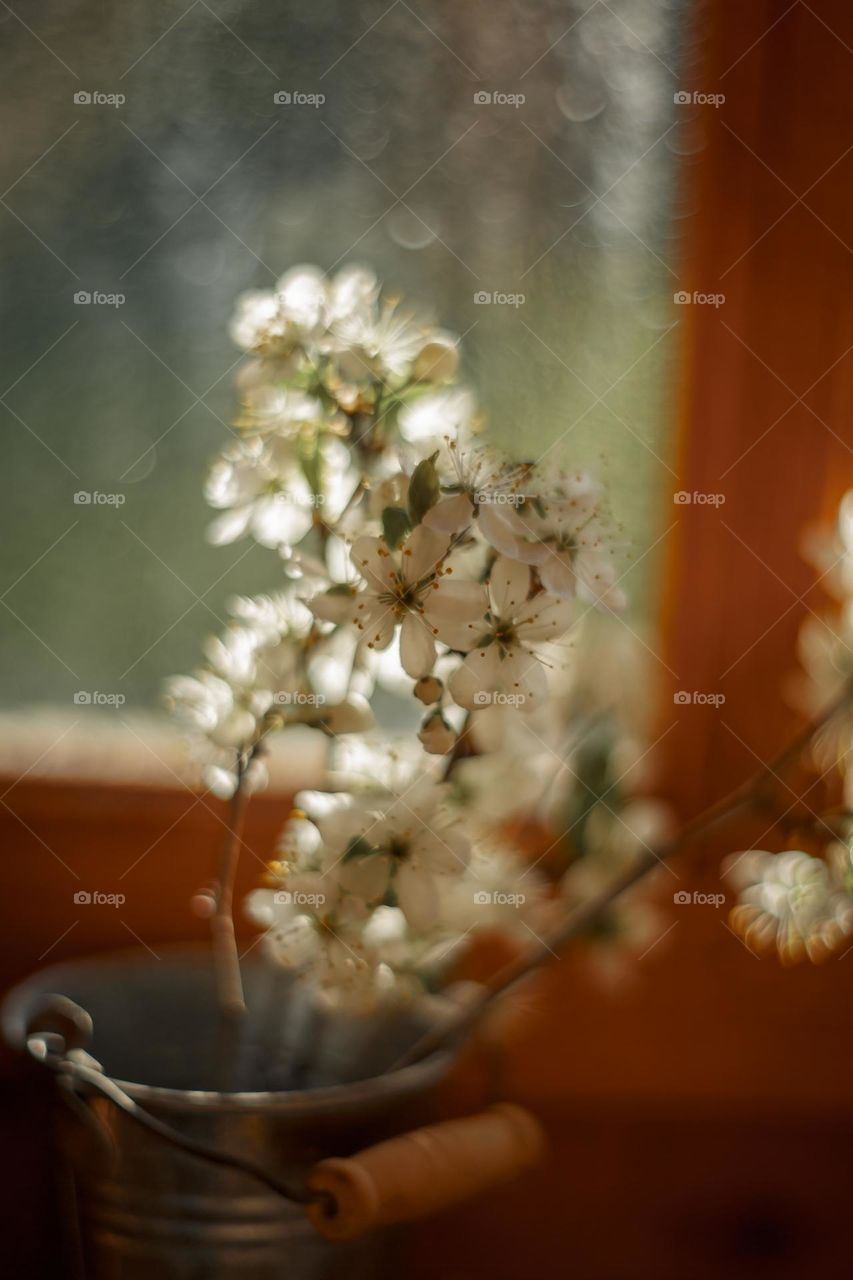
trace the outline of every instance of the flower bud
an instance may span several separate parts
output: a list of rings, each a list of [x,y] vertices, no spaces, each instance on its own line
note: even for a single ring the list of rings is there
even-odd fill
[[[192,896],[190,903],[193,914],[202,919],[208,919],[212,917],[216,910],[216,900],[213,891],[208,888],[204,888]]]
[[[456,734],[449,724],[445,721],[440,712],[436,712],[425,720],[417,736],[428,754],[444,755],[451,751],[456,742]]]
[[[221,719],[211,734],[211,738],[217,745],[225,747],[239,747],[250,741],[255,733],[256,725],[255,717],[247,710],[237,707],[232,710]]]
[[[435,333],[419,352],[413,366],[413,377],[419,381],[446,382],[451,380],[457,373],[459,362],[458,344],[454,337],[441,333]]]
[[[441,698],[444,686],[442,681],[437,677],[430,675],[422,677],[415,683],[413,691],[415,696],[425,705],[431,705],[437,703]]]

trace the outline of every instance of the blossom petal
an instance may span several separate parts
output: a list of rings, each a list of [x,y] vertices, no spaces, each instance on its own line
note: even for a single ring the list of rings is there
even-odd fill
[[[553,640],[563,635],[570,627],[574,619],[575,611],[572,602],[552,597],[542,593],[526,604],[516,619],[516,629],[519,637],[524,643]]]
[[[274,925],[265,936],[276,959],[286,966],[301,969],[310,968],[318,959],[323,948],[313,923],[307,915],[298,915]]]
[[[357,601],[353,617],[355,624],[368,648],[382,650],[390,646],[394,637],[397,619],[394,609],[385,604],[374,596],[366,594]]]
[[[539,575],[543,586],[548,592],[565,600],[574,599],[576,592],[577,582],[569,552],[561,553],[551,549],[548,558],[543,561],[539,568]]]
[[[327,295],[327,286],[325,278],[319,268],[310,265],[300,266],[291,269],[278,280],[275,291],[288,317],[304,328],[311,328],[320,320]]]
[[[423,525],[430,529],[449,535],[459,532],[472,522],[473,514],[473,508],[467,493],[462,493],[444,498],[428,511],[423,520]]]
[[[337,876],[341,888],[367,903],[379,901],[384,897],[388,884],[391,868],[391,860],[386,854],[370,854],[363,857],[348,858],[338,869]]]
[[[448,537],[421,525],[414,529],[404,545],[401,561],[403,576],[408,583],[416,583],[437,569],[448,548]]]
[[[500,657],[497,645],[493,644],[485,648],[473,650],[449,679],[449,687],[452,697],[461,707],[471,710],[486,705],[491,701],[490,694],[498,687],[500,680]]]
[[[312,615],[319,620],[336,624],[340,624],[351,620],[356,608],[355,591],[330,590],[314,595],[307,603]]]
[[[535,701],[547,695],[548,685],[546,673],[539,659],[533,654],[519,646],[515,646],[503,659],[500,666],[500,689],[507,695],[516,697],[525,701]]]
[[[326,813],[318,816],[316,822],[321,834],[324,845],[331,850],[337,850],[341,855],[352,841],[364,835],[375,823],[375,817],[359,805],[351,803],[341,803]]]
[[[351,558],[354,566],[375,593],[385,593],[396,584],[397,566],[383,539],[366,535],[355,539],[351,549]]]
[[[445,576],[432,588],[425,601],[425,616],[440,640],[451,648],[466,651],[470,650],[482,636],[485,628],[484,618],[488,605],[486,589],[482,584],[473,581],[451,580]]]
[[[295,501],[288,495],[283,493],[268,496],[255,502],[252,515],[251,526],[253,536],[261,545],[274,548],[283,544],[288,545],[298,543],[311,527],[313,516],[310,508]]]
[[[531,573],[529,567],[500,555],[493,565],[489,580],[489,592],[494,612],[499,616],[505,618],[515,617],[526,600],[529,593]]]
[[[399,906],[411,927],[418,931],[426,931],[438,920],[440,905],[439,896],[433,876],[424,868],[403,862],[398,868],[394,881],[394,885]]]
[[[215,546],[226,545],[245,535],[252,517],[252,506],[248,505],[227,511],[212,521],[207,530],[207,540]]]
[[[534,530],[525,523],[512,505],[494,502],[480,502],[478,506],[478,520],[481,534],[500,554],[527,564],[540,564],[547,554],[547,547],[538,538]]]
[[[577,575],[584,588],[581,594],[587,598],[604,602],[613,608],[623,608],[626,601],[624,592],[616,585],[617,573],[615,566],[606,552],[597,548],[582,548],[578,554],[576,564]]]
[[[470,856],[470,843],[461,833],[445,826],[437,831],[424,828],[418,837],[416,853],[414,860],[415,865],[427,867],[432,873],[447,874],[457,874],[467,866]]]
[[[421,616],[413,613],[407,613],[402,622],[400,638],[400,658],[403,668],[408,675],[416,679],[429,674],[435,662],[436,649],[432,634]]]

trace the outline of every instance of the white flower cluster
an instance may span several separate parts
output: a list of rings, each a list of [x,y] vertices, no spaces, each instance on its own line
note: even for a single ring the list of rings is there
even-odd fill
[[[177,676],[166,682],[166,701],[175,714],[204,744],[203,777],[211,792],[225,799],[233,794],[239,778],[249,791],[264,786],[266,774],[260,748],[268,733],[296,724],[315,726],[332,735],[367,730],[374,722],[366,697],[353,688],[328,694],[316,691],[323,686],[321,663],[326,644],[313,634],[313,619],[308,609],[290,593],[282,591],[274,595],[232,601],[233,622],[222,637],[209,639],[205,647],[206,666],[189,676]]]
[[[524,869],[506,849],[474,850],[450,802],[448,785],[421,776],[394,793],[375,786],[364,792],[302,792],[283,830],[276,860],[269,864],[268,887],[254,891],[247,903],[251,917],[266,930],[265,948],[278,962],[308,978],[328,1001],[371,1002],[381,995],[415,995],[445,970],[472,929],[489,925],[521,930],[544,914],[542,887],[535,875],[522,893],[516,888]]]
[[[242,402],[234,439],[212,466],[205,494],[217,513],[208,535],[217,545],[248,536],[279,555],[284,585],[278,595],[236,602],[234,623],[222,639],[209,643],[205,670],[172,680],[168,697],[206,744],[206,780],[222,795],[257,784],[266,735],[300,722],[330,734],[360,733],[371,725],[368,699],[377,680],[407,687],[423,717],[417,737],[422,786],[393,787],[388,775],[367,799],[344,791],[306,803],[306,815],[289,819],[270,888],[254,895],[253,912],[269,930],[269,946],[283,962],[312,974],[323,988],[374,990],[380,976],[420,973],[474,925],[499,918],[522,919],[511,885],[477,890],[477,875],[491,883],[477,840],[483,829],[476,803],[460,810],[458,786],[445,784],[463,758],[484,751],[489,721],[511,719],[510,739],[541,713],[566,662],[567,641],[588,606],[619,610],[625,602],[614,557],[614,531],[601,486],[584,472],[508,459],[483,444],[474,396],[455,382],[459,365],[458,340],[384,297],[372,271],[349,267],[328,278],[312,266],[288,271],[272,290],[243,295],[232,325],[232,338],[250,355],[238,378]],[[487,770],[495,777],[516,754],[493,744]],[[516,897],[536,901],[535,876]],[[477,914],[459,910],[469,891]]]
[[[739,902],[730,915],[732,925],[750,948],[760,952],[775,949],[783,963],[794,964],[805,958],[818,962],[835,952],[853,932],[853,867],[848,846],[835,842],[826,861],[796,849],[777,854],[754,850],[732,856],[728,866],[728,874],[739,890]]]
[[[775,949],[783,963],[825,959],[853,935],[853,708],[849,702],[828,723],[812,744],[815,762],[822,771],[840,770],[845,812],[834,816],[835,825],[813,814],[814,837],[824,846],[820,857],[795,849],[776,854],[753,849],[728,859],[727,872],[739,891],[739,902],[731,914],[731,924],[749,946],[759,951]],[[800,628],[799,651],[806,678],[797,689],[799,703],[809,715],[821,712],[844,694],[853,680],[853,490],[841,500],[836,528],[830,537],[812,536],[806,549],[836,601],[837,608],[823,617],[810,613]]]

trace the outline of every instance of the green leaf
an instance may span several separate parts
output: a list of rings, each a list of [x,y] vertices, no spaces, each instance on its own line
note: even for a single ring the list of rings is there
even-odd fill
[[[435,464],[436,452],[430,458],[422,460],[415,468],[409,485],[408,502],[409,514],[413,525],[419,525],[426,514],[438,501],[440,494],[440,484]]]
[[[382,513],[383,538],[388,546],[392,550],[399,546],[404,537],[411,531],[412,524],[406,511],[402,508],[389,506],[384,509]]]

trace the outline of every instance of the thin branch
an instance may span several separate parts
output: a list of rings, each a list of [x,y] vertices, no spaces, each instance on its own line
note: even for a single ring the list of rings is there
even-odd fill
[[[215,910],[211,918],[211,930],[218,1004],[223,1015],[237,1016],[245,1012],[245,1006],[233,917],[233,899],[247,799],[245,782],[248,769],[255,752],[256,747],[245,762],[241,758],[237,767],[235,790],[230,800],[227,830],[221,854],[216,896]]]
[[[659,866],[737,815],[753,807],[757,801],[765,803],[767,784],[798,758],[820,730],[852,701],[853,686],[847,686],[842,694],[821,715],[811,722],[769,763],[732,791],[721,798],[685,825],[680,832],[656,851],[649,850],[607,888],[570,913],[565,921],[486,982],[480,995],[449,1020],[435,1027],[419,1039],[405,1055],[394,1064],[394,1069],[419,1061],[447,1043],[459,1039],[473,1028],[495,1000],[536,969],[551,959],[598,920],[617,899]]]

